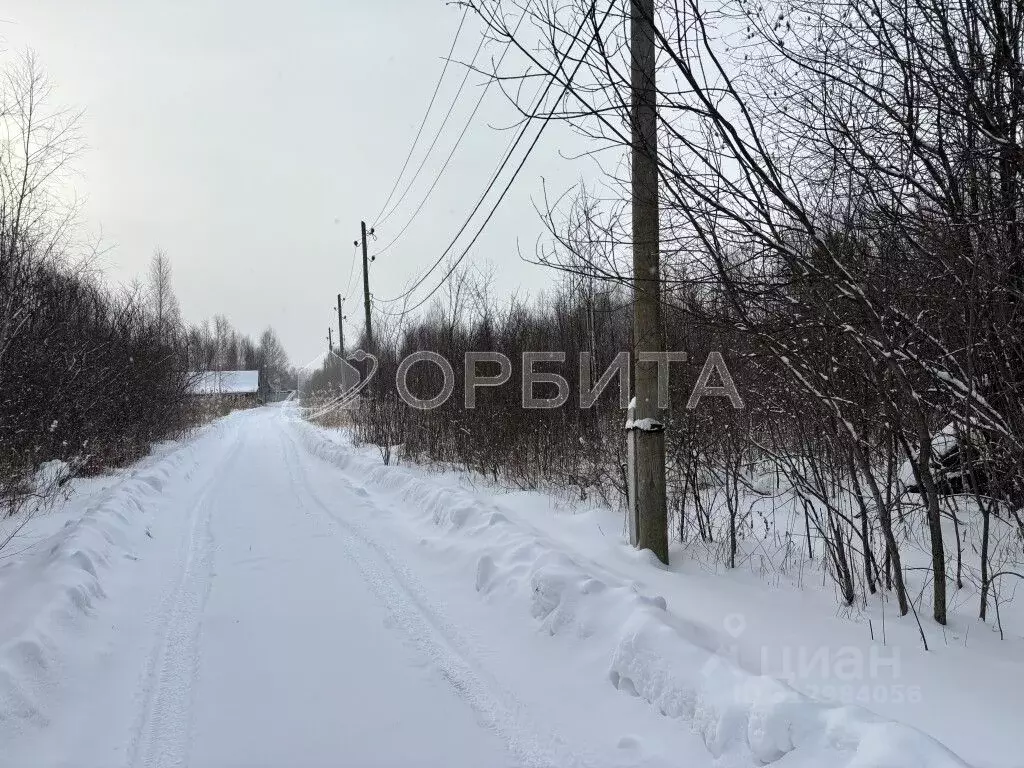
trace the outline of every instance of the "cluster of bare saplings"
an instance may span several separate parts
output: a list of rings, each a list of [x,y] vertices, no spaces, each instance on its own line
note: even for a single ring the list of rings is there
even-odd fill
[[[52,89],[33,56],[29,55],[0,71],[0,451],[0,520],[55,498],[60,485],[73,474],[98,472],[130,462],[146,454],[154,442],[182,434],[202,417],[189,394],[189,371],[246,367],[263,370],[275,381],[287,374],[287,356],[271,328],[256,342],[234,330],[222,316],[209,325],[185,328],[171,284],[171,267],[167,255],[157,250],[145,281],[124,288],[111,287],[95,267],[95,248],[83,248],[77,234],[77,210],[62,203],[61,188],[81,147],[78,114],[54,105]],[[0,547],[19,529],[7,526]]]
[[[684,408],[695,370],[677,374],[666,416],[670,506],[681,541],[707,545],[731,566],[751,556],[750,541],[786,561],[804,550],[830,573],[841,601],[852,605],[872,594],[891,595],[901,615],[923,607],[942,625],[954,595],[975,594],[983,620],[1024,574],[1024,307],[1024,253],[1021,224],[1024,171],[1024,9],[1009,0],[885,0],[681,3],[656,2],[658,147],[639,147],[658,161],[661,216],[661,299],[665,344],[700,364],[709,350],[722,350],[747,407],[734,411],[725,400]],[[495,39],[508,42],[559,85],[545,100],[519,104],[525,116],[567,120],[601,147],[610,171],[599,192],[581,189],[546,207],[551,238],[536,259],[566,272],[563,287],[534,306],[513,302],[501,310],[471,281],[451,281],[448,298],[415,324],[393,315],[390,333],[377,333],[385,380],[397,357],[413,349],[432,349],[456,361],[466,349],[497,350],[516,361],[525,350],[591,351],[599,373],[618,351],[629,348],[632,292],[650,290],[646,279],[631,283],[627,165],[613,162],[631,147],[629,18],[608,1],[520,2],[549,51],[538,54],[534,36],[506,27],[502,0],[484,0],[475,6]],[[383,445],[403,444],[406,456],[455,463],[519,485],[552,484],[619,503],[622,493],[623,419],[613,387],[594,409],[520,410],[518,387],[482,391],[473,410],[464,410],[458,390],[447,407],[416,413],[395,400],[391,388],[376,388],[358,423],[362,438]],[[433,395],[441,375],[424,364],[409,379]],[[575,372],[561,369],[575,392]]]
[[[0,448],[0,516],[8,516],[48,495],[73,472],[95,471],[132,461],[147,452],[151,444],[182,429],[187,382],[171,306],[166,259],[155,259],[150,285],[116,290],[105,285],[76,240],[75,209],[64,206],[57,194],[81,145],[77,129],[79,115],[53,104],[51,88],[33,56],[29,55],[5,67],[0,75]],[[46,474],[37,470],[54,459],[64,463],[62,471]]]

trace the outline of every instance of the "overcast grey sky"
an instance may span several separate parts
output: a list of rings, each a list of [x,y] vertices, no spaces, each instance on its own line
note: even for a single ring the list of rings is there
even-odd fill
[[[170,253],[184,317],[192,322],[223,312],[240,330],[255,335],[269,323],[277,329],[294,363],[302,363],[322,351],[336,293],[345,289],[360,219],[376,215],[394,181],[428,101],[463,10],[439,0],[292,0],[288,3],[245,0],[7,0],[0,29],[7,57],[32,46],[57,86],[60,102],[85,109],[84,131],[89,148],[78,164],[77,193],[87,198],[84,220],[112,248],[104,259],[111,279],[126,281],[143,273],[156,246]],[[390,298],[438,256],[487,182],[511,136],[487,125],[509,122],[513,114],[498,88],[493,89],[446,175],[398,245],[371,268],[374,293]],[[503,295],[520,288],[534,294],[555,277],[550,271],[524,264],[517,255],[516,238],[528,253],[543,229],[530,200],[539,200],[542,175],[554,189],[563,190],[592,168],[588,163],[563,160],[558,151],[579,149],[566,127],[555,126],[543,139],[502,208],[474,249],[474,261],[496,264],[496,288]],[[432,181],[480,90],[475,76],[416,187],[386,227],[379,228],[380,246],[402,225]],[[464,71],[453,65],[435,108],[435,121],[441,118]],[[479,41],[480,29],[470,16],[455,56],[467,60]],[[354,278],[347,306],[351,333],[361,314],[361,282]]]

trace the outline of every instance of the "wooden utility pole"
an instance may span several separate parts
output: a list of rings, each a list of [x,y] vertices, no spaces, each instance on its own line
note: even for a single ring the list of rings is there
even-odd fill
[[[329,354],[333,353],[334,348],[333,345],[333,330],[329,325],[328,334],[328,350]]]
[[[372,350],[373,346],[373,342],[371,320],[371,306],[368,274],[367,235],[367,231],[365,221],[361,221],[361,228],[362,258],[364,291],[365,323],[365,329],[367,346]]]
[[[340,356],[344,357],[345,353],[345,349],[343,323],[343,301],[341,293],[337,294],[337,308],[339,328],[339,346]]]
[[[655,59],[654,0],[631,0],[631,91],[633,286],[634,299],[633,356],[635,410],[631,430],[633,460],[630,507],[636,513],[636,547],[649,549],[664,563],[668,563],[668,535],[665,472],[664,426],[658,408],[658,363],[652,360],[641,361],[641,352],[664,352],[664,338],[660,299],[660,248],[657,149],[657,93],[655,85]]]

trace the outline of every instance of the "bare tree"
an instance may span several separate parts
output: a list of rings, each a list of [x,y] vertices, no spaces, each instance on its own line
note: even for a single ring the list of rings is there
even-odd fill
[[[169,337],[177,334],[181,323],[180,307],[172,286],[172,265],[166,252],[158,247],[151,260],[148,277],[149,302],[156,319],[157,325],[163,335]]]

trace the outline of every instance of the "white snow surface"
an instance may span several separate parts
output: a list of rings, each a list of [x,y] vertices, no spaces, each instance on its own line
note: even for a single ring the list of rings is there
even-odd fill
[[[668,570],[624,545],[605,514],[558,515],[535,494],[503,494],[469,484],[469,478],[382,463],[374,452],[299,420],[292,405],[233,413],[181,444],[167,444],[124,474],[101,481],[72,481],[76,492],[59,511],[31,521],[0,556],[0,766],[200,766],[649,766],[946,768],[968,764],[934,738],[978,747],[976,764],[1010,766],[1019,757],[973,725],[987,715],[969,707],[947,715],[960,729],[940,732],[943,719],[926,704],[865,708],[819,700],[774,677],[754,673],[747,662],[753,612],[728,613],[721,627],[693,618],[703,580]],[[907,667],[858,641],[842,664],[856,666],[856,649],[868,648],[873,673]],[[999,729],[1019,716],[1020,708],[993,717]],[[826,645],[824,669],[841,665]],[[778,623],[810,620],[780,612]],[[809,623],[807,644],[817,649],[814,629]]]

